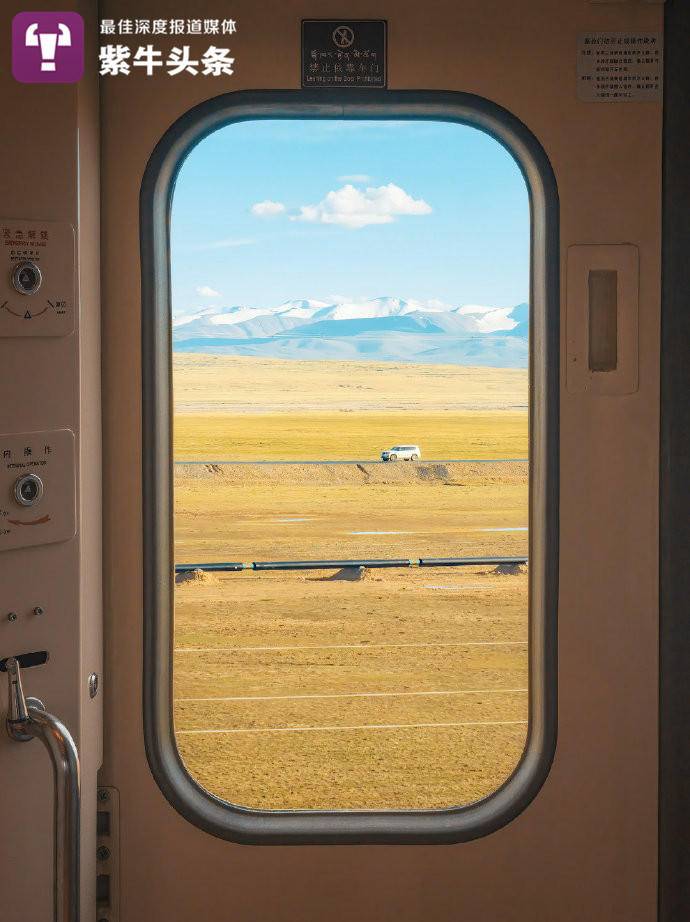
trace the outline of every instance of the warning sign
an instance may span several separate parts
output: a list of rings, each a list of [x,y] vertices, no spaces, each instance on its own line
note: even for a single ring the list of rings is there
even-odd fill
[[[386,87],[386,22],[381,20],[303,20],[302,25],[302,87],[381,88]]]
[[[631,33],[624,32],[595,32],[578,35],[577,72],[578,96],[582,101],[603,102],[655,101],[662,99],[663,71],[663,34],[659,32]]]

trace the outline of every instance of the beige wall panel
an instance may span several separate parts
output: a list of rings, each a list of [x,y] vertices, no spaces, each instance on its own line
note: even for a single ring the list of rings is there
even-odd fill
[[[83,905],[95,906],[95,805],[96,773],[101,761],[101,698],[89,699],[86,680],[91,671],[101,672],[100,360],[99,355],[99,205],[97,84],[93,76],[77,85],[32,86],[16,83],[10,74],[9,24],[13,15],[27,6],[13,1],[3,4],[0,55],[5,65],[0,78],[4,131],[0,154],[0,214],[6,218],[66,221],[77,227],[79,333],[66,337],[0,339],[0,432],[69,428],[77,434],[78,504],[78,534],[71,540],[47,546],[0,553],[0,657],[38,649],[50,650],[49,664],[25,672],[25,692],[43,699],[49,711],[63,720],[76,739],[82,761],[83,817]],[[0,734],[0,813],[4,820],[0,845],[0,888],[3,918],[37,921],[52,918],[53,845],[52,830],[52,775],[47,755],[37,741],[20,746],[7,738],[3,730]],[[41,9],[77,9],[86,18],[91,55],[95,30],[95,1],[42,3]],[[6,695],[4,674],[0,683],[0,711],[4,722]],[[10,609],[18,612],[17,622],[9,623],[5,616]],[[46,609],[42,618],[30,614],[36,604]]]

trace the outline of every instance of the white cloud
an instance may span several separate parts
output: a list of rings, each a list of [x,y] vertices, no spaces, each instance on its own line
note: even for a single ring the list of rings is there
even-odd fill
[[[349,183],[367,183],[372,181],[372,177],[367,174],[346,174],[338,177],[338,182]]]
[[[211,287],[207,285],[203,285],[195,288],[197,294],[203,297],[210,298],[215,298],[220,297],[220,292]]]
[[[250,238],[228,238],[220,240],[213,241],[192,246],[191,249],[195,251],[202,251],[224,249],[237,247],[254,244],[254,240]]]
[[[269,200],[263,200],[265,201],[258,202],[251,206],[251,213],[258,217],[273,217],[286,211],[285,205],[282,203]]]
[[[432,207],[422,199],[414,199],[399,186],[389,182],[388,186],[370,187],[363,191],[349,184],[328,193],[318,204],[301,206],[299,215],[292,216],[291,220],[315,223],[339,225],[352,229],[358,229],[368,225],[392,223],[399,215],[425,215],[431,213]]]

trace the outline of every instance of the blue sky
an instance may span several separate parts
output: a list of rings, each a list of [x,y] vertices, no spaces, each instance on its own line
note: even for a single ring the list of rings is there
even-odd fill
[[[404,122],[271,120],[228,125],[202,141],[183,164],[174,194],[172,218],[173,309],[175,314],[213,305],[273,306],[290,299],[370,298],[386,296],[503,307],[527,301],[529,278],[529,207],[525,183],[513,159],[497,142],[475,129],[446,123]]]

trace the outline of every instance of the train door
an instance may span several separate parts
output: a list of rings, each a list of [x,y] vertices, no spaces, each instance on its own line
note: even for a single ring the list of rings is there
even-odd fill
[[[79,525],[39,549],[21,544],[1,555],[19,618],[3,626],[5,667],[16,674],[15,654],[50,651],[46,664],[18,658],[27,694],[40,695],[71,730],[82,759],[82,918],[128,922],[143,919],[470,919],[651,922],[657,918],[658,685],[658,481],[663,5],[648,3],[546,3],[378,3],[236,3],[230,11],[210,2],[106,0],[80,9],[100,50],[100,97],[63,89],[50,119],[65,133],[65,158],[72,180],[64,195],[40,176],[44,146],[12,169],[38,184],[50,217],[77,226],[82,325],[55,338],[2,339],[14,400],[24,408],[2,431],[41,435],[6,444],[10,452],[71,450],[66,430],[77,433]],[[256,238],[249,230],[213,236],[188,207],[186,237],[180,239],[181,206],[265,179],[267,189],[242,205],[249,221],[297,235],[315,225],[353,230],[415,220],[438,205],[418,190],[356,164],[332,169],[340,188],[285,204],[269,180],[287,173],[280,145],[325,125],[331,136],[345,126],[385,126],[370,144],[385,148],[393,131],[437,131],[472,130],[511,159],[525,190],[529,308],[490,328],[492,349],[512,358],[485,363],[470,411],[490,413],[506,381],[520,380],[524,426],[489,458],[434,452],[432,471],[419,429],[380,430],[385,464],[362,458],[349,403],[336,407],[353,449],[327,447],[322,392],[340,387],[374,389],[393,408],[417,362],[394,356],[403,370],[384,394],[391,359],[378,355],[375,379],[356,360],[330,378],[308,378],[315,417],[299,421],[299,449],[318,436],[320,456],[278,453],[289,427],[264,428],[297,373],[274,377],[291,343],[322,346],[334,320],[344,320],[358,348],[370,348],[382,328],[405,337],[412,323],[427,369],[432,326],[474,356],[486,313],[443,310],[436,304],[346,314],[360,300],[334,296],[253,315],[212,310],[219,288],[192,271],[208,250],[246,286],[276,271],[247,252]],[[473,484],[491,504],[497,480],[509,477],[510,518],[476,518],[488,544],[417,544],[416,525],[395,525],[372,504],[372,523],[346,526],[359,543],[337,545],[324,535],[318,554],[284,553],[283,532],[314,521],[334,498],[346,496],[329,522],[346,515],[349,477],[383,484],[371,497],[413,496],[418,481],[434,480],[434,502],[450,503]],[[48,791],[49,775],[30,748],[6,741],[1,767],[15,765],[1,796],[13,829],[40,824],[40,855],[20,832],[13,881],[32,865],[8,903],[19,919],[50,917],[51,867],[48,792],[26,811],[26,787]],[[104,664],[89,614],[98,560],[96,342],[102,349]],[[481,608],[453,634],[465,598],[504,594],[520,584],[523,609],[485,631]],[[222,404],[234,406],[232,493],[224,488],[217,399],[207,381],[230,368]],[[326,614],[355,590],[387,615],[338,627]],[[102,313],[99,337],[93,302],[96,170],[100,172]],[[62,231],[30,224],[44,214],[14,191],[12,235]],[[200,300],[199,310],[173,321],[173,289],[181,272]],[[205,543],[200,521],[214,521],[215,535],[248,534],[234,558]],[[430,395],[424,412],[441,414],[454,373],[449,386],[420,379],[414,391]],[[232,354],[209,348],[209,329],[242,323]],[[186,185],[185,164],[222,133],[226,140]],[[444,594],[448,623],[418,605],[423,592]],[[276,462],[301,462],[291,491]],[[337,149],[310,135],[316,162]],[[255,427],[263,454],[239,452]],[[477,768],[491,739],[493,776]],[[100,121],[100,158],[86,131]],[[263,401],[258,421],[236,408]],[[517,328],[529,319],[521,365]],[[48,603],[34,591],[43,582],[54,587]],[[103,703],[103,763],[96,740]],[[452,246],[440,236],[436,243],[452,263]],[[265,351],[278,332],[281,358]],[[53,605],[70,614],[49,621]],[[404,608],[385,609],[394,594]]]

